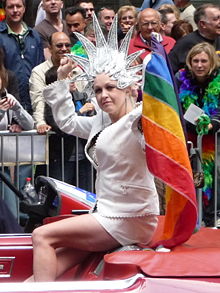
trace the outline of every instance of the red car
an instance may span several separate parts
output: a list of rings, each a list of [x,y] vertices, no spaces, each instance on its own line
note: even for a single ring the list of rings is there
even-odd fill
[[[29,220],[26,226],[26,233],[22,234],[5,234],[0,237],[0,286],[0,292],[112,292],[154,292],[158,293],[175,292],[220,292],[220,230],[209,228],[203,228],[192,236],[187,242],[170,250],[159,249],[155,251],[150,248],[134,246],[123,247],[105,254],[101,253],[97,253],[76,267],[66,273],[58,282],[46,283],[24,283],[22,282],[32,274],[32,249],[31,234],[27,232],[32,229],[37,225],[69,216],[89,210],[94,203],[95,199],[95,195],[48,177],[40,176],[36,185],[37,192],[43,184],[46,190],[47,197],[44,205],[32,206],[21,202],[21,210],[26,211],[29,215]],[[161,216],[159,228],[155,235],[155,239],[159,236],[163,220]]]

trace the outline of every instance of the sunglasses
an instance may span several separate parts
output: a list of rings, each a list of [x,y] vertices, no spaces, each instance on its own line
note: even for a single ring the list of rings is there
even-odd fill
[[[60,49],[64,47],[65,46],[67,48],[69,48],[73,45],[69,43],[59,43],[54,45],[56,46],[56,47]]]

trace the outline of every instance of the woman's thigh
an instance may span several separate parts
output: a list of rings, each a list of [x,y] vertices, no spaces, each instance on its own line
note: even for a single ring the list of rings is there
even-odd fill
[[[103,251],[112,249],[121,245],[99,224],[99,223],[92,215],[88,214],[73,217],[42,226],[36,229],[33,233],[33,244],[37,238],[39,243],[42,241],[47,243],[55,248],[63,247],[67,247],[91,252],[98,251]]]

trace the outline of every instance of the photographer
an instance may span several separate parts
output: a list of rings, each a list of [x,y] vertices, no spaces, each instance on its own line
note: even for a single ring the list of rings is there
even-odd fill
[[[3,62],[3,56],[4,55],[0,54],[0,112],[0,131],[8,130],[11,132],[20,132],[23,130],[29,130],[33,129],[34,123],[32,118],[30,114],[22,107],[20,103],[13,95],[8,93],[9,89],[11,93],[14,90],[10,88],[11,75],[5,68]],[[4,184],[4,193],[3,190],[3,185],[1,182],[0,187],[0,194],[16,219],[18,216],[16,198],[13,192]],[[10,167],[4,167],[4,174],[10,179]],[[22,176],[22,166],[20,169],[20,176],[24,177],[24,173]],[[16,93],[16,89],[14,92]]]

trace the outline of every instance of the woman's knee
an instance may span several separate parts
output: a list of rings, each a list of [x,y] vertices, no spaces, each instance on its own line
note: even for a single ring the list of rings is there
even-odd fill
[[[49,244],[48,232],[46,228],[45,230],[45,226],[43,226],[36,228],[32,233],[32,242],[34,247],[38,246],[42,246],[46,244]]]

